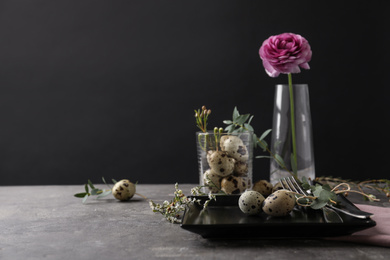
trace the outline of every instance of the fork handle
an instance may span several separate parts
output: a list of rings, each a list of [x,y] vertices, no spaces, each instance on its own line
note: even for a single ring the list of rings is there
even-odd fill
[[[333,210],[344,213],[345,214],[356,218],[363,219],[367,219],[374,215],[371,213],[366,212],[358,210],[356,210],[356,211],[352,209],[344,210],[339,208],[332,205],[327,205],[325,206],[333,209]]]

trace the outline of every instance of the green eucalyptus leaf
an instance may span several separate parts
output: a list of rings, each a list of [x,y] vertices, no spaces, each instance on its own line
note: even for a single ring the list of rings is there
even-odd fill
[[[250,116],[250,114],[246,114],[242,115],[238,116],[238,118],[234,121],[238,124],[243,125]]]
[[[306,183],[302,183],[302,185],[301,185],[304,190],[309,190],[310,188],[310,184]]]
[[[91,181],[88,179],[88,183],[91,188],[91,189],[95,189],[95,188]]]
[[[100,190],[101,189],[97,189],[95,188],[91,190],[91,195],[98,195]]]
[[[118,182],[114,179],[112,179],[112,181],[114,184]]]
[[[275,142],[274,145],[274,150],[276,150],[278,146],[283,142],[279,140]]]
[[[86,194],[83,199],[82,203],[85,203],[88,197],[88,194]]]
[[[312,199],[307,198],[303,197],[299,197],[298,200],[300,204],[308,205],[312,205],[313,201]]]
[[[248,131],[254,131],[253,127],[249,124],[247,123],[245,123],[244,126]]]
[[[228,124],[229,125],[233,123],[231,120],[224,120],[223,122],[224,124]]]
[[[80,193],[74,194],[75,197],[82,198],[86,195],[88,194],[84,192],[82,193]]]
[[[323,190],[321,185],[317,184],[315,186],[311,186],[311,189],[314,196],[319,197],[321,192],[323,191],[321,190]]]
[[[273,130],[271,129],[267,129],[269,130],[264,131],[260,138],[258,139],[262,140]]]
[[[322,187],[324,190],[331,191],[332,188],[327,184],[323,184],[325,185],[322,185]]]
[[[256,140],[257,145],[263,149],[264,152],[266,149],[266,147],[264,143],[258,140]]]
[[[301,187],[302,185],[303,189],[308,190],[310,189],[310,184],[309,184],[307,179],[304,175],[301,180],[302,184],[301,182]]]
[[[275,153],[275,157],[276,161],[281,167],[286,168],[285,163],[283,159],[280,155],[276,154]]]
[[[258,144],[257,139],[257,135],[255,134],[253,134],[253,140],[254,148],[257,148]]]
[[[324,207],[325,205],[326,207],[327,202],[325,201],[321,201],[317,199],[318,200],[314,200],[314,201],[311,205],[310,207],[313,209],[320,209]]]
[[[111,194],[113,192],[110,190],[106,191],[105,191],[98,195],[97,198],[98,199],[106,196]]]
[[[236,120],[240,115],[238,110],[237,107],[234,107],[232,118],[234,123]]]
[[[253,115],[249,118],[248,123],[249,125],[254,117]]]
[[[321,193],[320,196],[322,200],[326,200],[328,202],[331,200],[335,200],[337,199],[337,195],[334,193],[330,191],[324,189]]]
[[[226,131],[229,133],[230,133],[234,130],[235,126],[234,125],[230,125],[226,127],[225,130]]]
[[[259,146],[264,150],[262,151],[266,151],[268,146],[267,141],[266,143],[263,139],[262,141],[257,140],[258,147]]]
[[[318,199],[322,201],[326,201],[328,202],[330,198],[330,196],[329,192],[323,189],[322,191],[321,189],[320,195],[319,193]]]
[[[86,193],[89,193],[89,189],[88,184],[85,184],[85,189]]]

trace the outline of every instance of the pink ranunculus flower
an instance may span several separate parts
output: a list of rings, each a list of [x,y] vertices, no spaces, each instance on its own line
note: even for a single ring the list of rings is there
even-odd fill
[[[264,41],[259,51],[260,58],[262,59],[263,65],[267,73],[271,77],[278,77],[280,73],[286,74],[293,73],[299,73],[301,68],[310,69],[308,62],[311,60],[312,52],[308,41],[300,35],[289,33],[283,33],[283,34],[272,36]]]

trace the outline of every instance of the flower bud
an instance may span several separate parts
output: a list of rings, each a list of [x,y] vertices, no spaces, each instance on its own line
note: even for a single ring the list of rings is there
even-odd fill
[[[220,128],[219,129],[219,133],[222,134],[224,130],[222,127]]]
[[[218,132],[218,128],[216,126],[214,129],[214,134],[217,134]]]
[[[206,107],[204,106],[202,106],[202,110],[206,110]]]
[[[196,111],[195,116],[196,117],[198,117],[198,113]]]
[[[209,114],[210,116],[211,112],[210,108],[207,112],[208,116]]]

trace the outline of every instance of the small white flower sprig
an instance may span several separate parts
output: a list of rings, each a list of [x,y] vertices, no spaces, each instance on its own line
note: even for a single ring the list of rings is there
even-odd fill
[[[197,126],[201,131],[205,133],[207,132],[208,118],[211,113],[211,110],[206,108],[205,106],[202,106],[202,108],[197,110],[194,110],[195,114],[196,122]]]
[[[203,135],[198,135],[198,140],[199,144],[202,149],[202,150],[207,151],[209,145],[209,149],[213,149],[215,148],[218,152],[218,146],[221,136],[223,133],[223,128],[221,128],[215,127],[214,129],[215,147],[212,147],[212,143],[209,135],[207,131],[208,120],[210,113],[211,115],[211,110],[206,108],[206,106],[202,106],[202,108],[197,110],[194,110],[195,114],[196,124],[199,129],[205,134]]]
[[[153,212],[162,214],[169,222],[174,223],[181,223],[181,217],[187,206],[196,203],[201,205],[201,200],[194,198],[190,198],[185,195],[181,189],[180,190],[177,182],[175,186],[174,198],[170,201],[165,200],[162,204],[155,203],[154,201],[150,200],[149,204],[153,211]],[[191,189],[191,193],[193,196],[206,195],[201,192],[201,186],[198,186]],[[203,206],[203,210],[207,209],[208,206],[211,200],[216,200],[216,196],[212,193],[208,194],[209,199],[204,202]]]

